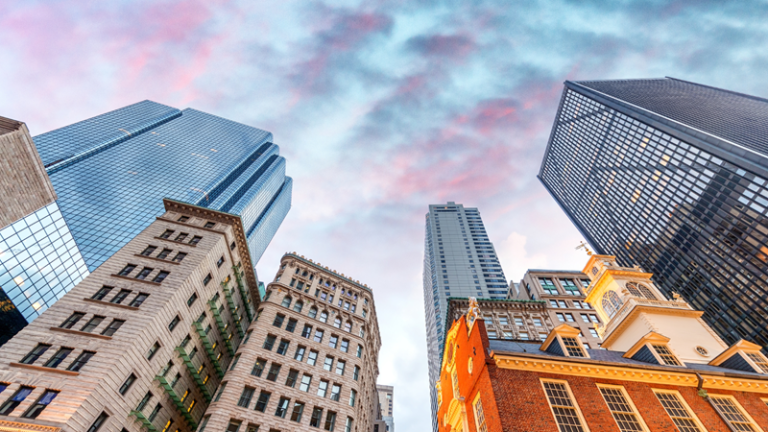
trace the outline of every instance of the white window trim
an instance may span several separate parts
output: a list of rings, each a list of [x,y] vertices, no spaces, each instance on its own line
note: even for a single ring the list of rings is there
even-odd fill
[[[660,366],[682,367],[686,367],[686,365],[668,344],[655,342],[656,345],[662,345],[666,347],[675,358],[680,365],[670,365],[665,362],[659,353],[658,353],[653,345],[655,343],[648,341],[645,345],[652,353],[659,363]]]
[[[699,428],[701,431],[707,432],[707,430],[698,418],[696,414],[687,403],[679,391],[662,389],[658,389],[652,388],[654,394],[664,393],[669,394],[673,394],[677,396],[679,401],[682,403],[687,412],[691,417]],[[662,405],[662,410],[664,410],[671,422],[673,420],[666,411],[666,410]],[[660,402],[657,397],[657,401],[661,406],[661,400]]]
[[[761,352],[757,351],[746,351],[740,350],[739,352],[742,356],[754,370],[757,373],[762,374],[766,374],[747,354],[757,354],[765,360],[765,356]]]
[[[559,430],[559,425],[557,422],[557,416],[556,416],[550,400],[546,393],[546,389],[544,385],[545,382],[555,383],[559,383],[564,384],[566,390],[568,394],[570,400],[573,404],[577,415],[585,432],[590,432],[589,427],[573,394],[567,381],[566,380],[548,379],[540,378],[540,381],[544,395],[556,426],[557,426]]]
[[[762,432],[763,430],[758,424],[743,407],[734,396],[730,395],[720,394],[712,394],[708,396],[711,398],[730,399],[741,413],[743,415],[748,419],[751,424],[757,431]],[[731,426],[730,421],[726,420],[721,414],[720,418],[730,426]],[[720,414],[719,409],[715,410]],[[765,401],[765,399],[762,400]]]
[[[581,339],[581,335],[573,336],[567,335],[564,337],[572,337],[576,340],[580,347],[584,356],[580,357],[571,356],[567,349],[562,335],[557,334],[557,342],[559,343],[565,357],[574,358],[590,359],[589,354],[584,346],[583,342]]]
[[[595,385],[599,388],[607,388],[618,389],[623,395],[625,399],[631,407],[641,426],[645,432],[650,432],[649,429],[641,415],[640,412],[627,392],[624,386],[604,384],[600,383]],[[601,391],[601,395],[607,406],[608,402],[605,401],[605,397]],[[616,421],[615,417],[613,421]],[[611,412],[612,419],[613,416]],[[618,422],[617,425],[618,428]]]
[[[482,403],[480,392],[478,392],[472,403],[472,407],[475,421],[476,431],[480,432],[484,431],[487,432],[488,428],[487,422],[485,414],[485,408]],[[477,408],[478,403],[480,405],[482,410],[483,416],[483,423],[485,427],[484,429],[481,429],[480,424],[478,419]]]

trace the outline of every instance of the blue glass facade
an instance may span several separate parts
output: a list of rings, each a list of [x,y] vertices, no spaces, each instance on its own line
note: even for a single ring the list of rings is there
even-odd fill
[[[85,263],[56,203],[54,202],[0,230],[0,345],[43,312],[89,274]]]
[[[180,110],[150,101],[143,101],[33,138],[59,198],[58,203],[89,269],[95,269],[164,212],[162,198],[178,200],[242,216],[255,266],[290,208],[292,181],[285,174],[285,162],[268,132],[192,109]]]

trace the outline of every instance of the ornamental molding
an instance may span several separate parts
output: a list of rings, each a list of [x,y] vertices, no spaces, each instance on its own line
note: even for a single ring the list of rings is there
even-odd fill
[[[23,423],[3,420],[0,420],[0,432],[59,432],[62,428],[56,427]]]
[[[689,387],[697,387],[699,382],[696,372],[678,372],[667,370],[643,369],[612,365],[578,363],[544,359],[509,356],[501,354],[492,354],[498,368],[525,371],[607,379]],[[760,380],[751,378],[723,377],[702,374],[702,387],[707,389],[737,391],[759,393],[768,393],[768,379]]]
[[[645,313],[649,312],[654,314],[663,315],[687,317],[699,318],[703,315],[704,311],[697,311],[690,309],[650,306],[635,304],[631,311],[621,319],[620,323],[615,328],[611,329],[609,334],[603,334],[603,340],[602,347],[609,348],[611,344],[633,322],[638,318],[645,318]],[[650,321],[646,319],[646,322],[649,326],[651,331],[658,331],[656,327],[651,325]]]

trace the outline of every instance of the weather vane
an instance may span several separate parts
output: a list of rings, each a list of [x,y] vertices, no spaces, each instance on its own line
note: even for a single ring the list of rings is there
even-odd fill
[[[575,248],[576,250],[583,249],[584,249],[587,254],[587,255],[591,256],[593,253],[589,248],[587,244],[583,241]]]

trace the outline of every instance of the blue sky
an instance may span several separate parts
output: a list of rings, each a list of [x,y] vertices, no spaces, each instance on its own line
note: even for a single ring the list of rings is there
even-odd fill
[[[620,79],[671,76],[768,98],[768,6],[767,2],[673,1],[550,1],[546,2],[474,1],[320,1],[243,2],[178,0],[161,2],[123,1],[97,2],[52,1],[0,3],[0,115],[26,122],[33,136],[146,98],[180,108],[190,107],[271,131],[288,161],[288,173],[295,178],[293,208],[258,267],[261,277],[270,280],[284,251],[295,251],[365,282],[374,289],[383,340],[380,382],[395,385],[395,418],[399,432],[428,431],[429,418],[421,277],[425,218],[428,204],[454,201],[479,208],[508,278],[519,280],[527,268],[581,269],[586,257],[573,249],[582,239],[535,177],[552,124],[564,80]]]

